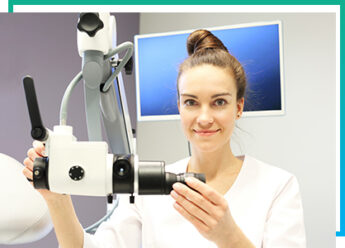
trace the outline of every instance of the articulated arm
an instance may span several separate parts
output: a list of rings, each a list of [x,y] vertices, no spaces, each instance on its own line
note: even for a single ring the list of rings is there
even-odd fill
[[[115,18],[105,13],[85,13],[80,15],[78,26],[78,44],[79,54],[83,57],[82,71],[72,80],[65,93],[62,101],[60,115],[60,125],[54,127],[54,130],[39,136],[37,132],[45,132],[39,113],[33,81],[29,76],[24,79],[24,83],[32,126],[32,137],[46,142],[47,157],[35,159],[33,173],[34,187],[39,188],[45,188],[58,193],[97,196],[106,196],[114,193],[147,194],[169,194],[172,189],[172,184],[178,181],[184,183],[185,177],[194,176],[205,181],[204,175],[185,173],[178,175],[165,172],[164,162],[140,162],[133,148],[133,140],[123,82],[120,71],[130,59],[133,51],[133,44],[127,41],[112,50],[113,37],[115,28]],[[90,142],[79,142],[73,135],[72,127],[67,125],[67,104],[74,86],[84,78],[85,102],[89,138]],[[108,155],[108,144],[102,140],[101,123],[101,115],[112,153]],[[118,58],[117,53],[127,50],[123,59]]]

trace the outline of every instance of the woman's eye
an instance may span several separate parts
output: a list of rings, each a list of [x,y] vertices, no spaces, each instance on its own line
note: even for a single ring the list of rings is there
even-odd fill
[[[184,104],[184,105],[188,106],[192,106],[196,105],[196,101],[191,99],[189,99],[185,101]]]
[[[223,106],[228,103],[223,99],[218,99],[213,103],[217,106]]]

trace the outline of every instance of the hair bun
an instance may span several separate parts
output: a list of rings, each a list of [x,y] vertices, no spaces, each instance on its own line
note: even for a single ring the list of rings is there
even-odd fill
[[[220,49],[224,50],[228,52],[228,50],[220,40],[209,31],[204,29],[200,29],[193,32],[188,36],[187,41],[187,51],[189,56],[196,53],[197,52],[206,49]]]

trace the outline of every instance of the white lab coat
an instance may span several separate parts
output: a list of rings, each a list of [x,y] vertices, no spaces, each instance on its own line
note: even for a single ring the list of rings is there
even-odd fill
[[[293,175],[281,169],[264,163],[246,155],[244,159],[243,165],[237,178],[230,190],[224,196],[228,202],[231,213],[234,219],[243,232],[256,247],[269,248],[305,248],[306,244],[302,205],[297,180]],[[189,248],[193,247],[204,248],[212,248],[217,246],[201,236],[194,226],[182,217],[173,207],[174,200],[169,196],[137,196],[135,204],[129,204],[128,196],[122,197],[119,205],[108,222],[102,224],[94,235],[84,234],[84,248]],[[176,173],[185,172],[189,159],[187,158],[168,166],[165,170]]]

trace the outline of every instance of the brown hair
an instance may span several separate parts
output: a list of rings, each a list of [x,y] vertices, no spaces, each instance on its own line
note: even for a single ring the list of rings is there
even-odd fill
[[[246,76],[244,70],[242,66],[235,57],[230,54],[228,50],[221,41],[208,30],[199,29],[193,32],[188,36],[187,41],[187,49],[189,57],[180,65],[177,80],[177,91],[179,95],[178,83],[181,75],[187,70],[199,65],[208,64],[212,65],[229,70],[235,78],[237,90],[237,101],[243,97],[244,97],[247,83]]]

